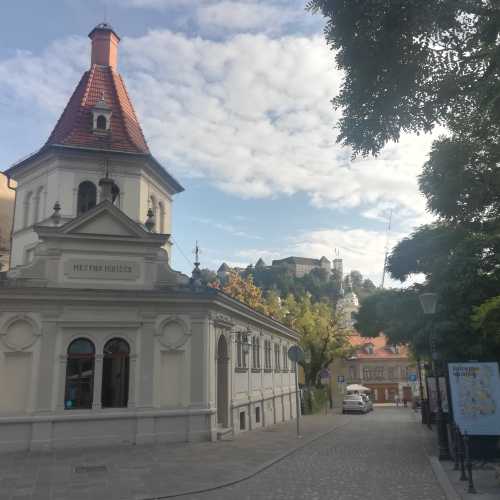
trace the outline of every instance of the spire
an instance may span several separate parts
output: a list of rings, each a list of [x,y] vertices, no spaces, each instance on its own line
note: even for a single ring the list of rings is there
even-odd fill
[[[198,243],[198,241],[196,241],[195,250],[194,248],[195,259],[194,268],[192,272],[191,282],[192,286],[196,289],[200,289],[202,285],[202,279],[201,281],[202,274],[200,268],[200,264],[199,259],[200,249]]]
[[[96,64],[102,66],[108,66],[115,70],[117,69],[118,51],[118,46],[120,39],[109,23],[104,22],[97,25],[88,35],[92,41],[91,60],[91,65]]]
[[[122,78],[117,71],[117,54],[119,38],[108,23],[100,23],[89,34],[92,44],[91,67],[82,77],[50,136],[46,145],[57,145],[141,154],[151,154],[148,147]]]

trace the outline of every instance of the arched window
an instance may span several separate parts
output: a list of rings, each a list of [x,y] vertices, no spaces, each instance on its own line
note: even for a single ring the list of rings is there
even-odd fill
[[[105,116],[104,115],[100,115],[97,117],[96,124],[96,128],[100,130],[107,130],[107,120]]]
[[[65,396],[65,409],[88,409],[92,408],[94,373],[95,351],[94,344],[89,340],[85,338],[78,338],[71,343],[68,348],[67,355],[66,383]]]
[[[95,184],[89,181],[85,181],[80,184],[78,188],[77,209],[77,215],[80,215],[91,209],[96,206],[97,194],[97,190]]]
[[[158,206],[159,218],[159,229],[160,233],[164,233],[165,231],[165,208],[163,202],[159,202]]]
[[[157,217],[158,215],[157,204],[155,196],[151,195],[150,198],[150,208],[152,209],[154,217],[154,223],[155,223],[154,228],[156,231],[157,227],[157,222],[158,224]]]
[[[33,194],[31,191],[26,194],[24,202],[23,224],[23,227],[27,227],[31,222],[30,219],[31,205]]]
[[[43,186],[42,186],[37,189],[36,194],[34,200],[33,222],[36,224],[38,222],[43,218],[43,207],[42,202],[43,190]]]
[[[130,349],[128,343],[124,340],[119,338],[115,338],[108,341],[104,347],[102,389],[101,402],[103,408],[108,408],[127,407],[128,402],[129,384],[129,363]]]

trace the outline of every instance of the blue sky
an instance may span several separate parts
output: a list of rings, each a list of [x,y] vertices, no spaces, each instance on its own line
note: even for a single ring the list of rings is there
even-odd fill
[[[394,210],[394,222],[389,244],[410,233],[414,226],[430,219],[415,181],[431,145],[431,136],[403,136],[399,144],[389,144],[378,157],[350,161],[350,150],[335,144],[335,124],[340,114],[329,105],[343,79],[322,36],[323,19],[304,11],[305,0],[17,0],[0,6],[0,171],[43,144],[83,72],[89,65],[89,40],[85,37],[94,25],[106,18],[121,36],[119,65],[153,153],[187,189],[175,199],[173,222],[173,267],[188,273],[192,268],[194,241],[199,240],[202,251],[202,266],[216,269],[223,261],[244,266],[262,256],[266,262],[290,255],[332,258],[335,247],[339,248],[347,269],[358,269],[379,284],[381,274],[388,212]]]

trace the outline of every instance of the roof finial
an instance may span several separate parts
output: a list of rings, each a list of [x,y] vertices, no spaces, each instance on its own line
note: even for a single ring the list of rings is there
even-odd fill
[[[193,253],[195,254],[195,267],[199,267],[200,263],[199,260],[199,256],[201,252],[198,243],[197,239],[196,242],[195,248]]]
[[[153,210],[150,206],[147,213],[147,218],[145,222],[146,229],[150,232],[154,232],[155,224],[155,219]]]
[[[200,249],[198,243],[198,241],[196,241],[195,250],[194,248],[195,259],[194,268],[192,272],[191,283],[194,288],[199,290],[202,286],[202,282],[201,278],[202,274],[200,268],[199,269],[200,265],[199,259]]]

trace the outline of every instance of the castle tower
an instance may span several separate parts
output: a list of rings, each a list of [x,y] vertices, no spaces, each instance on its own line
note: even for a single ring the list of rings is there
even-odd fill
[[[145,139],[139,122],[121,76],[118,72],[118,49],[120,38],[108,23],[100,23],[89,33],[92,45],[90,67],[83,75],[47,141],[37,152],[11,166],[4,174],[18,182],[11,254],[11,267],[29,263],[39,239],[33,229],[34,224],[48,225],[55,203],[60,205],[61,225],[92,208],[102,200],[98,181],[108,176],[114,180],[112,202],[136,222],[145,222],[149,208],[153,210],[156,232],[169,234],[171,230],[172,196],[184,190],[182,186],[167,172],[151,153]],[[170,255],[170,243],[166,243],[166,250]]]

